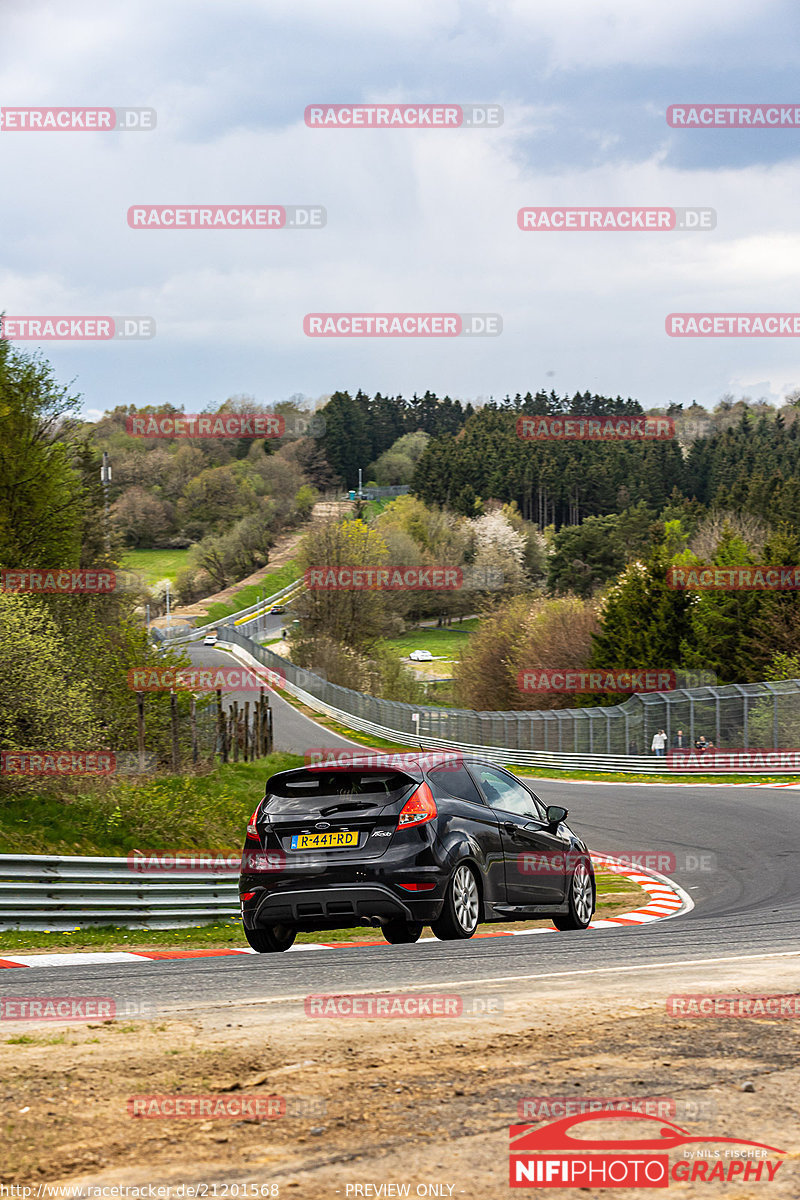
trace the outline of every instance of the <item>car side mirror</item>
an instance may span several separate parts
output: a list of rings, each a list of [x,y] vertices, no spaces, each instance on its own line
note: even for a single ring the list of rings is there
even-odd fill
[[[564,821],[568,815],[568,810],[563,807],[551,805],[547,807],[546,814],[547,820],[549,824],[555,826]]]

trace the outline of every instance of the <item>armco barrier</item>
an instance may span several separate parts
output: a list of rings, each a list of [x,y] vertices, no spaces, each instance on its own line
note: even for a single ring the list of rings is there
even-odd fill
[[[198,641],[210,633],[226,627],[234,627],[245,623],[251,618],[256,618],[264,615],[267,609],[278,601],[303,588],[304,582],[301,578],[292,582],[278,592],[234,613],[226,615],[218,620],[199,627],[193,628],[187,632],[186,628],[180,626],[175,629],[151,628],[151,636],[159,643],[178,645]]]
[[[477,754],[500,762],[562,770],[591,770],[665,774],[667,761],[642,752],[659,728],[665,728],[670,746],[673,733],[680,727],[688,734],[690,746],[698,734],[711,734],[718,748],[749,748],[751,730],[757,747],[792,748],[800,745],[800,680],[708,687],[634,695],[618,706],[521,712],[483,712],[406,704],[370,696],[328,682],[256,643],[236,629],[220,629],[220,641],[233,646],[238,657],[249,665],[261,664],[283,675],[287,691],[316,711],[327,714],[349,728],[401,744],[429,749],[454,749]],[[798,773],[787,767],[763,766],[764,774]]]
[[[60,931],[74,929],[76,925],[122,925],[145,928],[165,928],[204,924],[240,915],[237,886],[238,866],[221,868],[212,875],[195,871],[167,871],[140,873],[130,868],[127,857],[79,857],[0,854],[0,930],[27,929]]]

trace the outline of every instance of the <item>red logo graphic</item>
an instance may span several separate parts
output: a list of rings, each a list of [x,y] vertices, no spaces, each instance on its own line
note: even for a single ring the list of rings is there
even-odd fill
[[[761,1143],[721,1136],[695,1136],[670,1121],[640,1113],[619,1111],[614,1113],[600,1112],[566,1117],[545,1126],[515,1125],[510,1127],[510,1187],[580,1187],[584,1188],[641,1187],[667,1188],[671,1181],[699,1180],[706,1182],[734,1180],[772,1182],[783,1160],[772,1161],[768,1154],[783,1155],[786,1151]],[[572,1127],[591,1121],[634,1121],[645,1136],[630,1138],[586,1138],[572,1136]],[[692,1159],[686,1155],[670,1164],[669,1152],[684,1146],[708,1144],[751,1148],[748,1154],[724,1150],[721,1157]]]

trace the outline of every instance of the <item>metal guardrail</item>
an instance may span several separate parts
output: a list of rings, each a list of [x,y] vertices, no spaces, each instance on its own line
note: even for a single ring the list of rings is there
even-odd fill
[[[237,884],[238,867],[221,867],[212,873],[195,870],[133,870],[127,858],[0,854],[0,930],[67,931],[83,925],[124,925],[134,928],[168,928],[203,924],[240,915]]]
[[[260,616],[270,606],[288,595],[303,584],[303,579],[297,579],[276,593],[236,612],[197,628],[193,628],[188,632],[180,627],[174,630],[155,628],[151,629],[151,634],[160,643],[176,645],[194,642],[201,639],[210,633],[225,627],[232,627],[245,622],[249,617]]]

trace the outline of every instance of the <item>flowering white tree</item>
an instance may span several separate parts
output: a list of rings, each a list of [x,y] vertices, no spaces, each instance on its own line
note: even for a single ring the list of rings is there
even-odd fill
[[[487,591],[506,589],[514,591],[521,589],[525,583],[524,557],[526,544],[525,536],[514,529],[504,512],[498,508],[470,522],[475,540],[476,552],[473,564],[465,573],[466,579],[473,577],[475,588]]]

